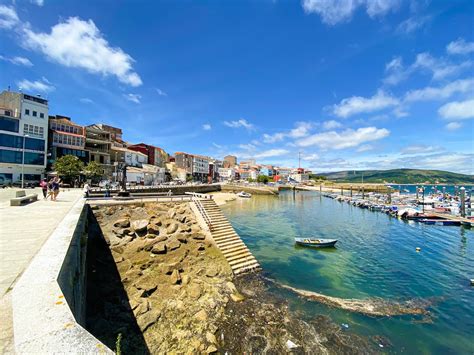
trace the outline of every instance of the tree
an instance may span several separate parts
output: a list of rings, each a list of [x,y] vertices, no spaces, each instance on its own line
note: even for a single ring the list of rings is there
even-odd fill
[[[257,182],[267,184],[269,181],[269,177],[265,175],[259,175],[257,178]]]
[[[66,155],[57,159],[53,165],[53,169],[57,172],[58,176],[62,177],[69,182],[72,182],[73,179],[79,176],[81,172],[84,168],[84,164],[78,157],[71,155]]]
[[[88,178],[95,179],[100,177],[103,176],[104,172],[103,167],[102,169],[101,165],[94,161],[92,161],[88,163],[88,164],[84,169],[84,173]]]

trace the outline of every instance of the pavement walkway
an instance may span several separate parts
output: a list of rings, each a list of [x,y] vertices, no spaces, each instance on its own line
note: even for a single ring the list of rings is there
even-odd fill
[[[38,201],[24,206],[11,207],[8,200],[15,196],[15,192],[21,189],[9,189],[0,189],[0,354],[12,353],[13,345],[12,338],[11,291],[15,283],[45,242],[72,207],[76,201],[83,197],[82,189],[61,190],[57,201],[43,200],[41,189],[25,189],[26,194],[38,193]]]

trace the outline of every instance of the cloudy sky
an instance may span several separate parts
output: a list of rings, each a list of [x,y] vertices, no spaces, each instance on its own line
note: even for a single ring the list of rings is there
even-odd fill
[[[231,153],[242,159],[252,157],[262,162],[297,166],[300,151],[303,165],[318,172],[356,169],[421,168],[442,169],[472,174],[474,155],[474,1],[332,0],[170,1],[132,1],[0,0],[0,87],[41,95],[50,99],[50,113],[69,116],[79,124],[104,123],[123,128],[126,141],[155,144],[170,152],[185,151],[219,157]]]

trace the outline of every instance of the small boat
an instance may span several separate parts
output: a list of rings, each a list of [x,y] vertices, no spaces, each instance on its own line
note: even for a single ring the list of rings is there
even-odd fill
[[[325,239],[305,238],[295,238],[295,240],[296,244],[306,246],[322,248],[325,247],[334,247],[337,242],[337,239]]]
[[[244,198],[250,198],[252,195],[249,193],[242,191],[236,195],[239,197]]]
[[[454,220],[433,219],[421,219],[420,222],[425,224],[432,225],[452,226],[460,226],[462,222]]]

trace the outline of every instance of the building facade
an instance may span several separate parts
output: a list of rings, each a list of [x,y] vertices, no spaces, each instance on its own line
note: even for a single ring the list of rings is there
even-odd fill
[[[193,155],[193,172],[192,170],[193,181],[204,182],[208,182],[209,172],[209,164],[210,158],[208,157],[197,155]]]
[[[23,173],[26,181],[38,182],[45,175],[48,132],[48,101],[38,96],[33,96],[18,92],[5,91],[0,94],[0,185],[7,184],[20,181]]]
[[[85,148],[85,140],[86,140],[84,127],[74,123],[69,117],[57,115],[55,116],[49,116],[48,150],[48,168],[50,168],[56,159],[63,157],[61,156],[70,155],[76,156],[86,164],[89,160],[89,155]]]
[[[139,151],[148,156],[148,163],[156,166],[164,168],[169,160],[169,155],[161,148],[143,143],[139,143],[141,144],[129,145],[128,148],[132,150]]]
[[[237,164],[237,158],[236,156],[228,155],[224,157],[223,166],[225,168],[232,168],[236,166]]]
[[[94,161],[100,164],[104,170],[105,176],[109,178],[112,176],[113,166],[111,163],[110,153],[112,144],[110,132],[107,131],[101,128],[97,125],[90,125],[85,127],[85,149],[89,154],[89,160]]]

